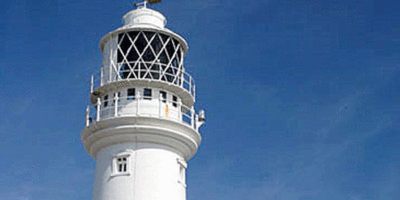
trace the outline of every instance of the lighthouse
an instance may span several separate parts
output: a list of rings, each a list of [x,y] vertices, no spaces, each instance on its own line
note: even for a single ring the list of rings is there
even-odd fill
[[[86,109],[85,126],[81,134],[85,150],[96,161],[93,200],[186,200],[186,177],[187,161],[194,156],[201,142],[199,128],[205,121],[204,111],[196,112],[194,107],[196,90],[194,79],[186,70],[184,66],[184,57],[188,49],[187,42],[181,36],[166,28],[166,18],[159,12],[149,8],[149,4],[157,3],[157,0],[151,0],[136,4],[137,8],[123,15],[123,26],[105,35],[100,42],[100,47],[102,54],[102,66],[91,78],[90,96],[89,105]]]

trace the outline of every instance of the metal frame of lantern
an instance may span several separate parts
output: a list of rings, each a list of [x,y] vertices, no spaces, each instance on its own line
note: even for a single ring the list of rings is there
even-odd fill
[[[101,44],[101,49],[103,52],[103,66],[110,66],[106,68],[102,67],[100,71],[96,73],[92,78],[91,92],[102,86],[113,82],[133,80],[140,80],[149,79],[168,83],[180,87],[186,91],[195,99],[195,85],[194,80],[191,75],[186,72],[182,62],[187,49],[186,42],[180,37],[173,33],[166,31],[161,31],[153,29],[124,29],[112,33],[103,38]]]

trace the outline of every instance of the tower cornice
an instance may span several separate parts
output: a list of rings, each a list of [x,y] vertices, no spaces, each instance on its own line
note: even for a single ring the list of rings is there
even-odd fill
[[[164,119],[157,119],[150,117],[120,117],[111,119],[99,121],[89,127],[85,128],[82,132],[81,138],[84,143],[86,151],[94,158],[96,158],[98,151],[108,146],[119,143],[138,142],[142,142],[160,144],[176,149],[178,152],[183,153],[183,157],[187,160],[191,158],[196,153],[197,149],[201,142],[201,136],[196,130],[191,127],[184,124]]]

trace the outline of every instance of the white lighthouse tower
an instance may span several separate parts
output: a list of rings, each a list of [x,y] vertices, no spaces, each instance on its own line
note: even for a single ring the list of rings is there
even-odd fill
[[[186,72],[183,63],[185,54],[188,48],[185,40],[177,34],[166,28],[166,19],[162,14],[146,7],[147,0],[137,7],[123,16],[124,25],[102,38],[99,45],[103,55],[103,65],[91,80],[90,106],[87,107],[86,124],[81,136],[85,148],[88,153],[96,162],[93,200],[186,200],[186,188],[185,173],[187,166],[187,161],[194,156],[201,141],[201,137],[198,131],[204,120],[204,112],[195,113],[194,105],[195,99],[195,86],[193,78]],[[157,0],[150,0],[149,5]]]

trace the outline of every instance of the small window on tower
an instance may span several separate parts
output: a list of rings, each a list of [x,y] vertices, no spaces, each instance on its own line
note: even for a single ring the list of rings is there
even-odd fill
[[[104,102],[103,100],[104,104],[103,106],[106,107],[108,106],[108,95],[105,95],[104,98]]]
[[[130,165],[129,162],[129,158],[130,154],[123,154],[121,155],[120,155],[113,157],[113,170],[112,176],[125,175],[130,175],[130,171],[129,169]]]
[[[173,95],[172,98],[173,103],[172,103],[174,107],[177,107],[177,97]]]
[[[178,183],[179,183],[184,187],[186,188],[186,180],[185,182],[186,176],[185,178],[185,173],[187,166],[186,162],[183,160],[178,158],[177,160],[178,166]]]
[[[143,92],[144,98],[144,99],[149,100],[151,100],[152,94],[152,90],[147,88],[145,88]]]
[[[127,170],[127,157],[118,157],[117,160],[117,171],[120,172],[126,172]]]
[[[135,100],[135,91],[136,93],[135,88],[131,88],[127,90],[127,99],[130,100]]]
[[[162,99],[162,103],[163,101],[165,103],[167,99],[167,93],[164,91],[160,91],[160,95]]]

